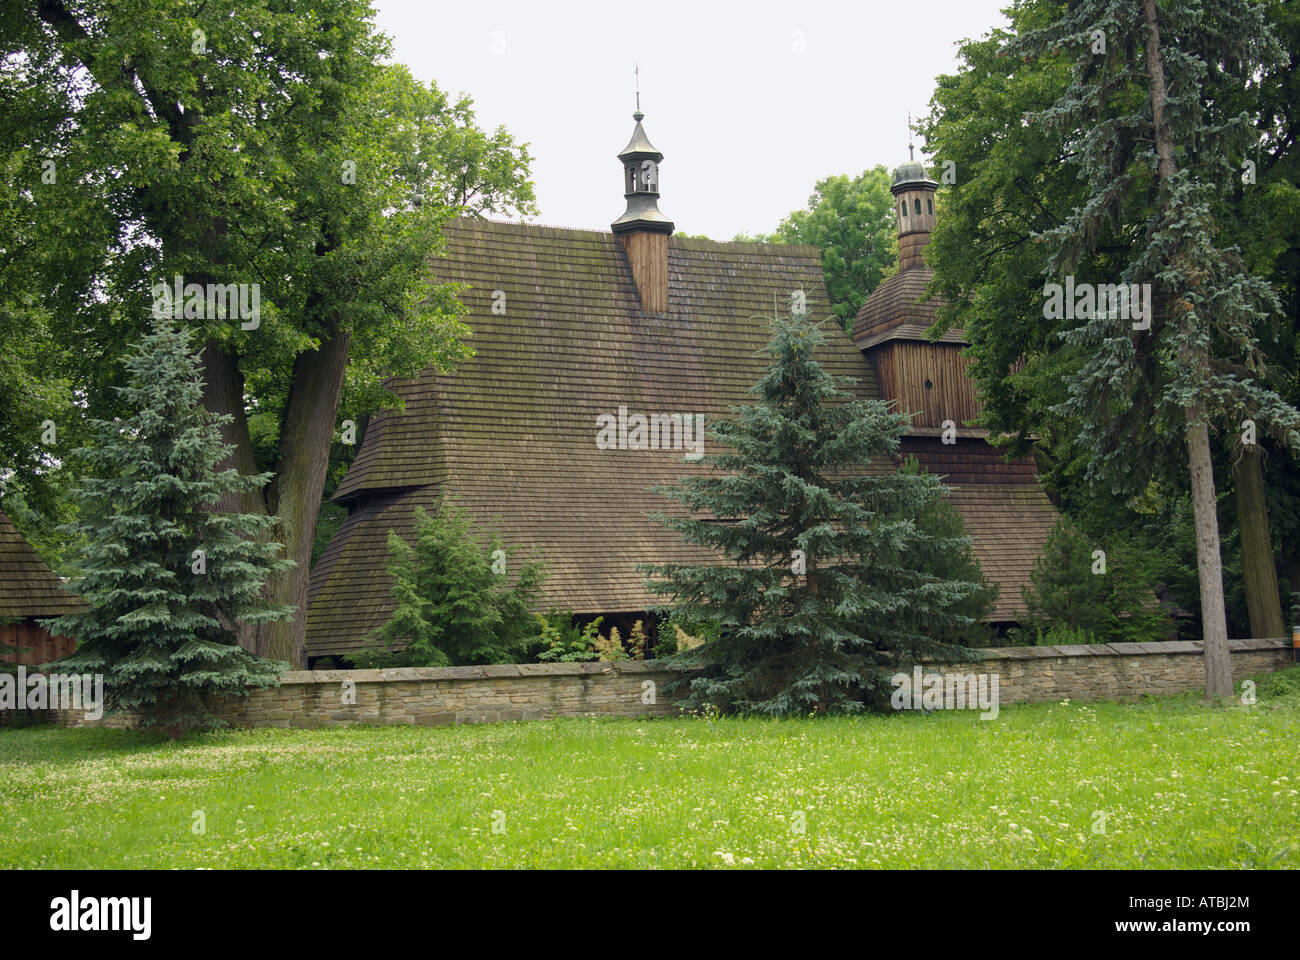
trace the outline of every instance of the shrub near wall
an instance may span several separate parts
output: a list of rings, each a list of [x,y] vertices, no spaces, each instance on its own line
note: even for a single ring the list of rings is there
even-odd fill
[[[215,711],[232,725],[294,727],[407,724],[438,725],[593,716],[630,717],[673,716],[679,712],[662,690],[677,674],[652,661],[500,665],[472,667],[305,671],[287,672],[279,689],[253,691],[246,699],[221,704]],[[994,648],[977,651],[981,659],[962,664],[925,663],[927,671],[998,674],[1001,705],[1059,700],[1133,700],[1145,695],[1169,695],[1202,688],[1205,677],[1200,642],[1165,642]],[[1293,661],[1289,640],[1231,640],[1233,681],[1282,668]],[[59,720],[67,725],[83,725],[83,715],[65,713]],[[106,718],[109,724],[120,725],[123,718]]]

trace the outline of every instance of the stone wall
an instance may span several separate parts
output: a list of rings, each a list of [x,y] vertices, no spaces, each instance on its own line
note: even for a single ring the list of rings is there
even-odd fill
[[[435,725],[544,719],[554,717],[671,715],[679,712],[661,692],[662,685],[677,676],[652,661],[499,665],[471,667],[303,671],[288,672],[278,690],[256,690],[244,701],[226,705],[218,714],[235,725],[306,726],[343,726],[357,723]]]
[[[981,651],[982,661],[951,666],[925,664],[928,669],[963,673],[980,672],[999,675],[1001,704],[1054,701],[1068,698],[1074,700],[1133,700],[1145,695],[1168,695],[1204,688],[1204,669],[1201,642],[1165,642],[989,648]],[[1276,670],[1294,662],[1289,639],[1243,639],[1229,641],[1234,685],[1243,678]]]
[[[655,661],[638,662],[502,665],[474,667],[296,671],[286,674],[279,689],[253,691],[246,699],[223,704],[217,713],[236,726],[314,727],[359,724],[439,725],[590,716],[667,716],[679,712],[662,690],[666,682],[677,676]],[[1146,694],[1167,695],[1203,687],[1202,645],[1197,641],[1073,646],[989,648],[979,651],[979,661],[953,665],[925,662],[925,671],[998,674],[1001,705],[1062,700],[1132,700]],[[1293,661],[1287,640],[1231,640],[1233,681],[1282,668]],[[61,723],[80,726],[84,718],[74,714],[59,717]],[[116,726],[120,717],[106,720]]]

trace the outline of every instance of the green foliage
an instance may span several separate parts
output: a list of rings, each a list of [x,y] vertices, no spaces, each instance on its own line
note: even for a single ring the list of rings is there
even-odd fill
[[[1076,363],[1043,316],[1041,292],[1048,251],[1033,235],[1058,226],[1068,211],[1083,200],[1083,188],[1049,129],[1021,118],[1051,105],[1070,82],[1070,65],[1048,58],[1016,60],[1005,49],[1019,34],[1048,24],[1066,8],[1064,0],[1031,0],[1011,7],[1012,29],[996,28],[985,38],[960,44],[958,73],[937,77],[929,116],[921,125],[929,151],[940,161],[954,164],[955,182],[945,190],[944,216],[938,219],[925,256],[936,271],[934,288],[948,304],[940,310],[936,333],[952,328],[961,328],[971,343],[967,353],[977,361],[969,369],[979,388],[986,425],[1015,439],[1011,452],[1023,456],[1032,449],[1051,451],[1058,436],[1049,410],[1065,396],[1062,375]],[[1067,425],[1059,430],[1061,438],[1071,438],[1076,431]]]
[[[1101,643],[1097,636],[1081,628],[1073,628],[1062,623],[1052,623],[1048,624],[1030,622],[1012,628],[1008,633],[1007,646],[1015,646],[1084,645]]]
[[[598,659],[596,640],[603,618],[599,617],[583,625],[575,623],[572,614],[553,613],[542,618],[542,648],[536,655],[537,662],[590,662]]]
[[[529,612],[546,574],[540,562],[524,562],[514,577],[509,573],[515,550],[505,547],[494,530],[485,539],[475,530],[470,514],[443,499],[434,512],[416,509],[413,545],[390,530],[388,544],[396,608],[390,620],[349,657],[358,667],[393,666],[451,666],[518,662],[541,629],[539,619]]]
[[[12,468],[37,526],[48,527],[66,481],[51,478],[75,467],[64,453],[84,440],[85,418],[122,415],[112,390],[123,345],[137,338],[152,301],[151,285],[181,275],[191,282],[260,284],[260,325],[248,330],[226,318],[205,317],[195,335],[207,348],[208,402],[237,415],[226,429],[243,469],[276,474],[265,490],[251,491],[238,509],[278,514],[278,532],[298,566],[268,586],[279,599],[299,596],[305,587],[318,504],[356,449],[313,441],[337,422],[397,404],[384,380],[451,366],[470,355],[456,286],[428,273],[446,221],[457,217],[535,213],[529,151],[505,130],[481,131],[467,96],[450,97],[391,61],[391,43],[376,27],[369,0],[316,0],[307,6],[272,0],[103,0],[86,4],[56,2],[4,5],[0,18],[0,159],[8,189],[0,200],[0,477]],[[256,641],[286,656],[298,656],[302,621],[258,629]],[[62,441],[53,449],[40,443],[39,424],[54,419]],[[26,526],[46,555],[75,552]]]
[[[1245,114],[1225,114],[1218,95],[1246,89],[1255,71],[1272,68],[1282,53],[1264,19],[1262,5],[1246,0],[1165,3],[1161,8],[1163,76],[1171,95],[1165,113],[1168,131],[1154,128],[1142,6],[1117,0],[1079,0],[1040,30],[1031,30],[1007,44],[1006,53],[1075,65],[1072,81],[1051,104],[1026,116],[1029,124],[1047,128],[1087,192],[1059,225],[1034,232],[1049,253],[1044,272],[1049,278],[1080,272],[1079,280],[1150,284],[1155,294],[1149,330],[1134,330],[1129,317],[1095,315],[1064,321],[1058,335],[1080,356],[1060,409],[1079,423],[1081,446],[1090,453],[1087,474],[1129,494],[1142,490],[1151,478],[1176,474],[1186,460],[1182,442],[1186,417],[1248,415],[1287,444],[1300,444],[1300,415],[1267,386],[1257,333],[1281,307],[1269,283],[1246,270],[1238,250],[1223,243],[1217,213],[1239,173],[1237,158],[1247,154],[1258,137]],[[1112,38],[1103,54],[1092,53],[1090,35],[1101,28]],[[1156,140],[1167,132],[1176,155],[1160,162]]]
[[[688,542],[715,549],[726,562],[702,566],[667,564],[646,566],[651,591],[668,598],[679,617],[717,622],[718,637],[675,658],[682,665],[703,668],[685,680],[687,708],[712,704],[730,710],[782,715],[861,709],[864,701],[888,699],[886,668],[929,654],[963,659],[962,649],[942,640],[972,628],[974,619],[963,608],[982,584],[948,577],[935,569],[937,558],[969,547],[965,537],[929,532],[921,520],[947,492],[934,476],[914,471],[867,471],[874,460],[888,463],[909,420],[880,400],[856,399],[845,389],[853,381],[831,376],[816,362],[815,351],[826,337],[815,323],[800,317],[774,320],[768,372],[750,390],[757,400],[712,426],[713,437],[726,452],[705,458],[713,470],[661,490],[690,514],[656,517]]]
[[[1273,706],[1289,706],[1293,709],[1300,708],[1300,665],[1293,665],[1272,673],[1265,674],[1258,678],[1256,688],[1257,701],[1262,705]]]
[[[599,661],[612,662],[644,659],[648,640],[643,620],[636,620],[627,639],[622,637],[617,627],[611,626],[608,633],[602,633],[600,627],[605,618],[597,617],[583,625],[576,624],[572,615],[553,613],[546,617],[538,617],[542,622],[542,646],[536,657],[537,662],[582,662]]]
[[[750,237],[741,235],[736,238],[780,243],[813,245],[820,249],[827,286],[834,315],[845,328],[849,329],[866,298],[892,270],[895,264],[897,243],[890,172],[878,164],[853,178],[843,175],[830,176],[818,181],[806,209],[795,211],[781,221],[772,234]]]
[[[721,624],[716,620],[700,616],[690,616],[679,608],[666,610],[659,621],[655,650],[655,658],[665,658],[696,648],[707,642],[718,640],[721,635]]]
[[[932,633],[934,639],[966,646],[988,646],[992,635],[983,620],[991,611],[999,593],[999,586],[987,581],[975,555],[971,541],[966,535],[963,521],[955,506],[945,497],[928,502],[915,517],[918,530],[925,536],[914,545],[912,557],[919,567],[942,580],[974,584],[975,588],[965,597],[953,605],[952,609],[964,618],[959,625],[945,629],[936,627]],[[908,456],[900,466],[900,475],[919,476],[926,473],[915,457]]]
[[[257,658],[237,645],[236,623],[287,619],[292,608],[268,603],[260,597],[267,577],[292,564],[279,556],[282,546],[265,538],[273,521],[263,516],[211,512],[209,506],[223,497],[266,484],[268,476],[240,476],[234,469],[216,470],[230,449],[221,439],[220,426],[229,419],[209,414],[201,404],[201,372],[188,332],[163,319],[134,347],[125,364],[129,379],[119,392],[131,415],[119,421],[91,420],[92,444],[74,452],[87,466],[86,478],[76,492],[78,516],[69,532],[87,544],[73,589],[90,603],[89,611],[44,622],[50,632],[75,637],[79,648],[58,665],[63,672],[103,673],[107,706],[139,714],[143,725],[166,726],[173,737],[189,728],[217,725],[204,703],[210,697],[244,695],[250,687],[274,686],[286,664]]]
[[[1155,349],[1147,334],[1112,329],[1100,343],[1064,337],[1076,323],[1044,318],[1042,288],[1061,230],[1074,213],[1087,212],[1094,243],[1072,268],[1079,282],[1111,282],[1131,267],[1150,238],[1160,201],[1151,177],[1149,106],[1144,106],[1142,43],[1146,28],[1132,24],[1139,4],[1125,4],[1107,29],[1109,56],[1093,56],[1080,35],[1066,42],[1043,44],[1041,31],[1083,22],[1102,5],[1049,0],[1022,0],[1007,10],[1011,26],[960,46],[958,72],[938,78],[924,132],[929,150],[957,170],[926,257],[936,269],[935,290],[947,301],[936,333],[951,326],[965,330],[986,424],[1017,456],[1034,452],[1044,482],[1065,513],[1089,531],[1141,542],[1153,576],[1178,606],[1197,613],[1200,608],[1186,470],[1182,463],[1182,411],[1155,415],[1152,398],[1177,363],[1171,341]],[[1298,403],[1296,336],[1300,329],[1300,209],[1295,128],[1297,73],[1286,63],[1261,64],[1257,80],[1243,88],[1239,71],[1210,69],[1198,95],[1193,60],[1206,54],[1208,40],[1183,20],[1187,7],[1180,3],[1162,9],[1161,30],[1173,50],[1180,122],[1191,123],[1197,110],[1237,146],[1215,146],[1197,133],[1185,160],[1219,192],[1210,211],[1230,261],[1235,243],[1252,277],[1271,281],[1282,306],[1266,317],[1232,308],[1207,324],[1217,373],[1281,393],[1290,408]],[[1300,569],[1296,548],[1300,474],[1292,453],[1262,433],[1270,526],[1279,558]],[[1300,54],[1300,13],[1295,4],[1268,2],[1242,19],[1214,14],[1214,31],[1235,30],[1265,51],[1269,34],[1255,20],[1262,13],[1295,60]],[[1219,502],[1228,621],[1240,636],[1246,626],[1234,497]],[[1241,415],[1230,414],[1238,387],[1221,391],[1206,377],[1202,386],[1218,394],[1207,408],[1226,420],[1215,465],[1220,490],[1230,489],[1229,455]],[[1121,364],[1099,382],[1115,384],[1110,399],[1073,403],[1070,384],[1101,371],[1096,363]],[[1098,437],[1083,428],[1088,419],[1110,423],[1108,483],[1096,483]],[[1116,162],[1131,161],[1123,176],[1087,171],[1120,141]],[[1272,132],[1258,143],[1242,135],[1241,114],[1257,116],[1257,128]],[[1160,338],[1173,333],[1173,315],[1162,317],[1158,306],[1154,325]],[[1242,184],[1243,159],[1257,161],[1257,185]],[[1098,218],[1095,198],[1104,195],[1120,219]],[[1209,44],[1211,61],[1229,46]],[[1252,282],[1240,288],[1248,293],[1268,294]],[[1272,399],[1270,409],[1287,419],[1291,415]],[[1096,100],[1098,83],[1113,93]]]
[[[1158,604],[1150,586],[1149,569],[1137,547],[1114,535],[1104,545],[1094,545],[1075,524],[1064,518],[1050,532],[1043,552],[1031,575],[1031,585],[1021,588],[1028,613],[1027,634],[1041,644],[1137,642],[1168,639],[1174,629],[1168,609]]]

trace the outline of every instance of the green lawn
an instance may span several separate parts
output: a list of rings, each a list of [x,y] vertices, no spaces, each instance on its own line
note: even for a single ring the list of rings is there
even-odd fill
[[[996,721],[966,712],[776,722],[726,719],[559,721],[471,727],[228,732],[195,737],[178,746],[123,731],[34,729],[0,731],[0,867],[662,867],[1300,867],[1300,669],[1260,679],[1258,705],[1205,709],[1192,696],[1132,705],[1068,703],[1004,708]],[[201,810],[205,832],[193,831]]]

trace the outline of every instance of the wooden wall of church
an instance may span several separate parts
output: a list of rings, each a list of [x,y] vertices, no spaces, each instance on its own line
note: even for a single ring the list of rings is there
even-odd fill
[[[642,309],[647,313],[662,314],[668,311],[668,236],[663,233],[644,231],[632,231],[620,235],[641,300]]]
[[[872,351],[877,374],[883,396],[887,399],[899,399],[901,411],[913,413],[913,426],[941,427],[945,420],[951,420],[959,427],[980,414],[980,406],[976,400],[975,385],[967,371],[973,361],[961,355],[961,347],[955,344],[934,344],[899,340],[884,343]]]
[[[53,637],[34,620],[29,620],[0,627],[0,661],[31,666],[49,662],[68,655],[74,650],[75,642],[72,638],[64,636]]]

